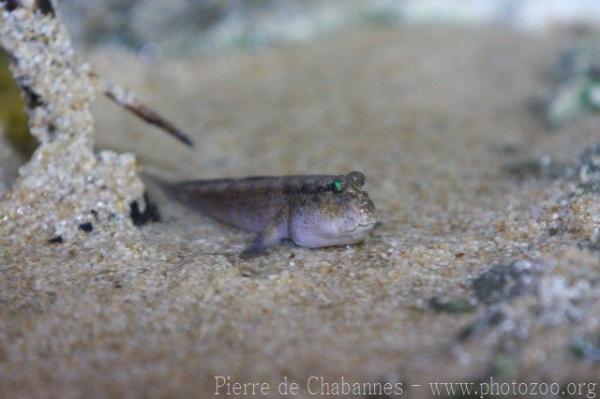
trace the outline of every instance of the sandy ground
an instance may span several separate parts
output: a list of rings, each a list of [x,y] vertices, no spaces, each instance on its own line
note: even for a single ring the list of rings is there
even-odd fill
[[[246,262],[236,258],[251,236],[215,223],[168,201],[152,186],[149,193],[158,203],[164,221],[146,225],[126,239],[113,240],[90,232],[78,242],[43,246],[21,243],[3,244],[0,274],[0,397],[208,397],[215,392],[215,376],[230,376],[233,381],[269,382],[274,397],[283,378],[300,383],[299,397],[311,397],[305,384],[312,375],[331,381],[402,383],[411,396],[431,396],[427,386],[408,387],[435,381],[478,381],[492,376],[564,383],[599,379],[598,360],[574,350],[580,340],[599,335],[599,256],[592,244],[599,215],[596,195],[572,197],[573,179],[507,173],[506,166],[545,154],[560,162],[576,162],[583,150],[598,140],[599,117],[580,120],[553,134],[528,111],[527,102],[546,87],[545,72],[565,42],[561,35],[533,36],[493,30],[424,29],[349,31],[313,43],[264,52],[223,55],[211,59],[171,60],[148,67],[127,54],[99,53],[87,55],[100,73],[130,87],[193,134],[198,145],[191,151],[104,101],[97,102],[98,146],[136,153],[145,169],[172,179],[271,174],[342,173],[358,169],[367,175],[367,188],[383,221],[364,244],[353,247],[311,250],[285,245],[265,257]],[[472,281],[495,264],[508,265],[520,259],[535,271],[513,284],[524,289],[489,300],[472,289]],[[432,297],[468,305],[466,310],[432,304]]]

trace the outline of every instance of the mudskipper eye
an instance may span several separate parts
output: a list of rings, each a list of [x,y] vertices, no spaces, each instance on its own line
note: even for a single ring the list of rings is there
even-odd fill
[[[347,179],[349,180],[351,185],[356,188],[359,188],[363,186],[365,182],[365,177],[361,172],[353,171],[347,175]]]
[[[333,191],[337,193],[339,193],[343,191],[345,187],[345,183],[344,179],[340,178],[336,178],[333,182]]]

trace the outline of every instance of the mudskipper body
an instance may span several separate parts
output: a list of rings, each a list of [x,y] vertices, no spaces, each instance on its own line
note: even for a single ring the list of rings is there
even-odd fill
[[[222,222],[257,234],[252,244],[242,252],[241,257],[249,257],[263,253],[269,248],[277,245],[283,240],[288,239],[300,246],[313,248],[354,244],[363,241],[378,221],[374,205],[367,192],[361,190],[366,180],[361,172],[352,172],[346,175],[319,175],[239,178],[200,180],[161,184],[165,191],[182,203]]]

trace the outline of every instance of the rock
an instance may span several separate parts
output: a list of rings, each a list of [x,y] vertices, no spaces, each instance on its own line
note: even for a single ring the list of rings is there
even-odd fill
[[[93,231],[93,224],[90,222],[86,222],[79,225],[79,229],[87,233]]]
[[[108,151],[94,152],[93,119],[89,108],[96,92],[90,80],[88,66],[77,59],[65,29],[50,12],[41,13],[33,6],[18,7],[11,11],[5,11],[3,4],[0,8],[0,42],[13,61],[13,73],[27,100],[30,130],[40,143],[30,162],[20,169],[18,179],[0,203],[0,234],[15,239],[41,239],[45,241],[59,236],[66,241],[74,239],[80,226],[93,209],[97,213],[96,228],[110,233],[134,231],[129,215],[129,204],[142,197],[143,185],[138,176],[135,158],[127,154],[121,155]]]
[[[600,110],[600,47],[594,38],[577,44],[561,55],[553,71],[557,82],[554,94],[548,103],[546,114],[547,120],[552,127],[559,127],[568,121],[573,120],[586,114]]]
[[[486,313],[481,317],[480,316],[461,328],[458,332],[457,337],[459,341],[465,341],[480,334],[484,333],[495,327],[505,320],[506,320],[506,316],[504,312],[498,309],[495,309]]]
[[[486,304],[507,300],[515,296],[530,292],[535,288],[535,277],[540,273],[540,268],[538,264],[534,262],[523,260],[516,260],[509,263],[500,263],[493,266],[474,280],[472,286],[475,295],[478,300]]]
[[[579,337],[573,340],[571,344],[570,348],[573,354],[577,357],[582,359],[587,360],[593,363],[600,363],[600,334],[593,336],[585,336]]]
[[[150,200],[149,196],[146,191],[143,196],[143,200],[141,203],[144,208],[140,209],[140,205],[140,201],[133,201],[130,205],[130,216],[134,225],[139,226],[143,225],[149,222],[157,222],[161,220],[159,210],[157,204]]]
[[[509,164],[505,168],[508,173],[518,178],[546,178],[555,179],[567,176],[571,173],[569,165],[555,161],[551,157],[546,155]]]
[[[578,174],[580,182],[580,186],[582,187],[584,192],[600,193],[600,142],[587,148],[580,157],[579,163]]]

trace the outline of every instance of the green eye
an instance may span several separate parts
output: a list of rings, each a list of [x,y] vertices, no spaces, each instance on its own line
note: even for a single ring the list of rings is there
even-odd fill
[[[337,178],[336,178],[333,183],[333,191],[338,193],[343,191],[345,187],[345,183],[343,179]]]

